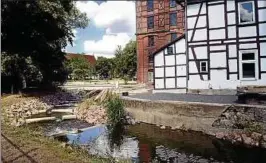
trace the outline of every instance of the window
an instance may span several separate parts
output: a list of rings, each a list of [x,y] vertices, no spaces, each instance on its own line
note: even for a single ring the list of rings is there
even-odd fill
[[[253,1],[250,1],[246,2],[241,2],[237,3],[239,4],[238,8],[239,24],[247,24],[254,23],[255,21],[254,4],[254,2]]]
[[[177,40],[177,33],[171,33],[171,41],[175,40],[176,38]]]
[[[167,47],[167,54],[173,54],[173,47]]]
[[[153,0],[147,0],[147,11],[153,11]]]
[[[149,47],[154,46],[154,36],[148,36],[148,45]]]
[[[154,27],[154,18],[155,17],[151,16],[146,19],[148,19],[147,21],[148,25],[147,23],[148,29],[150,29]]]
[[[176,0],[170,0],[170,6],[171,8],[176,7]]]
[[[208,72],[207,61],[200,61],[200,72]]]
[[[171,13],[170,16],[170,26],[176,26],[177,24],[177,14],[175,13]]]
[[[255,51],[251,51],[247,50],[245,51],[240,51],[241,55],[240,62],[240,75],[241,79],[256,79],[257,77],[257,52]]]

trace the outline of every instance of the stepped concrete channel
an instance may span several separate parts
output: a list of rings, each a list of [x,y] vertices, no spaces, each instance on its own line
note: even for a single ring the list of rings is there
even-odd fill
[[[42,127],[43,131],[46,136],[51,136],[59,134],[74,133],[79,131],[77,130],[83,129],[89,127],[93,126],[92,125],[84,121],[80,120],[76,118],[76,115],[74,115],[74,111],[82,101],[86,92],[88,92],[89,91],[79,90],[75,89],[77,90],[69,90],[63,93],[67,93],[69,95],[59,97],[55,102],[53,99],[48,98],[44,98],[44,101],[53,105],[53,107],[47,111],[51,113],[47,114],[47,112],[34,115],[29,118],[34,119],[36,119],[40,118],[47,117],[47,121],[42,122],[34,124],[32,124],[33,126],[38,125]],[[50,120],[48,119],[51,118]]]

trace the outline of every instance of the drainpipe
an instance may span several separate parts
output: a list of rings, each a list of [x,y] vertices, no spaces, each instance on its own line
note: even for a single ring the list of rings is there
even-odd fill
[[[186,82],[186,93],[188,93],[188,83],[189,71],[188,67],[189,69],[188,54],[188,39],[187,24],[187,0],[185,0],[184,5],[184,11],[185,17],[184,15],[185,20],[184,18],[185,24],[184,22],[185,29],[185,33],[184,31],[185,35],[185,39],[186,53],[185,51],[186,55],[186,75],[187,73]]]

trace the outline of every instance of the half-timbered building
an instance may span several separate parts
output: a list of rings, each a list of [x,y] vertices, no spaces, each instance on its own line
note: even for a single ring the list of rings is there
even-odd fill
[[[266,1],[258,0],[188,0],[185,6],[186,14],[186,24],[185,35],[173,41],[162,49],[154,53],[154,88],[155,92],[161,91],[182,92],[208,92],[224,92],[233,93],[238,86],[251,85],[266,85]],[[173,58],[166,53],[168,48],[174,46]],[[184,47],[180,48],[181,43]]]

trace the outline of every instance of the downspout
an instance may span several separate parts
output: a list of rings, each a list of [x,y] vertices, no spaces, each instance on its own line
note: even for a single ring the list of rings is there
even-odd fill
[[[189,69],[188,54],[188,38],[187,23],[187,0],[185,0],[184,5],[185,19],[184,18],[185,24],[184,22],[185,29],[185,33],[184,31],[185,35],[185,45],[186,49],[185,47],[186,51],[185,53],[186,55],[186,75],[187,73],[186,82],[186,93],[188,93],[188,83],[189,71],[188,67]]]

